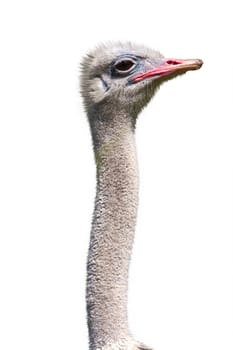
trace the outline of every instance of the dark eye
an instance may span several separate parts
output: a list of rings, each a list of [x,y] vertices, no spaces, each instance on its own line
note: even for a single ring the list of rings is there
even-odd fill
[[[126,73],[130,71],[135,66],[135,62],[131,60],[127,59],[127,60],[125,59],[123,60],[122,60],[116,63],[114,67],[117,72],[120,73]]]

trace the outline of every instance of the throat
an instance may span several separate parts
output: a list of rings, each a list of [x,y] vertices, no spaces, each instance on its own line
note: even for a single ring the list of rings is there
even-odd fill
[[[94,143],[97,171],[97,188],[90,242],[88,260],[87,293],[87,304],[89,331],[92,342],[98,346],[105,345],[98,343],[118,339],[122,336],[125,337],[128,330],[127,303],[128,274],[136,221],[138,198],[138,174],[137,161],[134,136],[134,129],[129,123],[128,127],[124,122],[124,128],[115,128],[110,124],[108,129],[103,130],[105,125],[101,124],[100,130],[95,130],[96,138],[99,142]]]

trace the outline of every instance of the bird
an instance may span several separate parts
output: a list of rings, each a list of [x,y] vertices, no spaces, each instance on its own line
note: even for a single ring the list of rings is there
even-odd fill
[[[147,350],[151,348],[135,339],[129,327],[127,307],[128,301],[128,282],[130,262],[134,240],[138,203],[138,189],[139,185],[137,156],[135,142],[135,132],[137,117],[163,83],[189,71],[199,69],[204,62],[199,59],[183,59],[165,58],[160,52],[142,45],[129,42],[109,42],[100,44],[86,54],[81,63],[80,88],[84,107],[90,127],[96,167],[96,193],[87,262],[86,297],[87,320],[90,350]]]

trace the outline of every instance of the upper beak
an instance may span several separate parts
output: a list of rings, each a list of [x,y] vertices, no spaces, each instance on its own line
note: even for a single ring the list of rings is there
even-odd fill
[[[174,73],[183,73],[190,70],[195,70],[200,69],[203,63],[204,62],[200,59],[175,59],[172,58],[168,59],[164,59],[162,64],[146,72],[139,74],[135,76],[131,79],[131,82],[135,82],[135,83],[151,77],[160,77],[172,75]]]

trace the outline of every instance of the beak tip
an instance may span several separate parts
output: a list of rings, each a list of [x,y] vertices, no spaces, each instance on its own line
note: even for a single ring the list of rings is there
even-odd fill
[[[202,61],[204,60],[198,59],[196,61],[197,65],[197,69],[201,68],[204,62]]]

